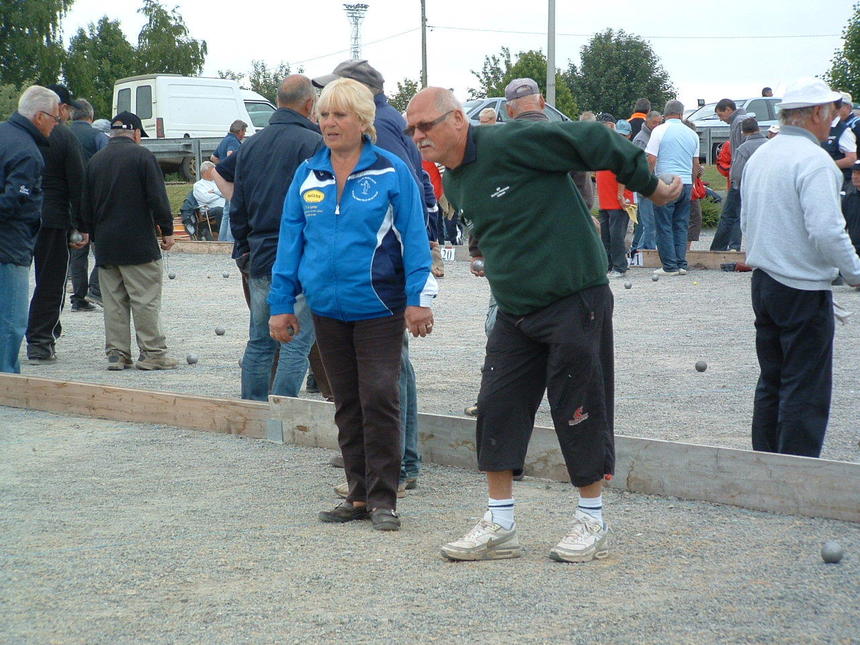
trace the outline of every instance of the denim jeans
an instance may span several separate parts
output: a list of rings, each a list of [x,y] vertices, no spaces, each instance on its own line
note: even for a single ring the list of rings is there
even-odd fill
[[[741,199],[739,189],[731,188],[727,194],[716,232],[710,247],[710,251],[725,251],[731,249],[740,251],[742,238],[740,225]]]
[[[7,373],[20,373],[19,351],[27,327],[28,313],[29,267],[6,263],[0,263],[0,294],[3,294],[3,304],[0,308],[0,372]]]
[[[225,200],[219,232],[219,241],[230,242],[235,241],[230,227],[230,221],[229,216],[230,204],[230,200]]]
[[[654,218],[654,205],[652,201],[640,194],[638,197],[638,223],[634,235],[632,246],[633,250],[646,249],[656,249],[656,234]]]
[[[268,324],[270,315],[268,297],[272,281],[267,277],[249,277],[251,301],[250,308],[249,336],[242,362],[242,399],[266,401],[269,394],[296,397],[301,389],[309,364],[308,355],[316,337],[310,312],[303,295],[298,296],[295,306],[295,314],[299,320],[300,332],[291,342],[280,344],[279,362],[274,380],[269,387],[271,371],[278,342],[270,337]]]
[[[414,369],[409,358],[408,343],[408,336],[405,332],[401,354],[401,367],[399,384],[400,394],[400,411],[402,456],[400,474],[400,481],[418,477],[420,472],[421,459],[418,441],[417,389]]]
[[[677,200],[663,206],[654,206],[657,248],[664,271],[673,272],[687,268],[686,253],[691,202],[692,185],[685,184],[681,193]]]

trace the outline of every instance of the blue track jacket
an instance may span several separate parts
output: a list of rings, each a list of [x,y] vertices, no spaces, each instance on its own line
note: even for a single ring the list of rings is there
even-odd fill
[[[431,260],[420,193],[410,169],[396,156],[365,140],[359,161],[347,180],[338,204],[336,181],[328,148],[323,148],[299,167],[290,186],[285,203],[269,299],[271,315],[294,313],[295,296],[303,291],[314,314],[344,321],[354,321],[384,317],[403,310],[407,306],[429,306],[437,292],[437,284],[430,272]]]

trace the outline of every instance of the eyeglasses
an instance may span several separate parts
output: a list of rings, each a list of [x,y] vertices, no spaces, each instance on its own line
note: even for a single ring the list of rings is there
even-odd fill
[[[61,117],[44,111],[40,111],[40,113],[45,115],[51,118],[59,125],[62,121]]]
[[[402,131],[406,136],[411,137],[414,135],[415,129],[425,133],[429,132],[432,128],[441,123],[456,110],[450,110],[434,120],[427,122],[421,122],[406,128]]]

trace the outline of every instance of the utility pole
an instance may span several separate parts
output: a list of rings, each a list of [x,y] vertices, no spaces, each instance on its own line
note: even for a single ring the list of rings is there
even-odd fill
[[[422,37],[421,68],[421,85],[422,89],[428,87],[427,70],[427,35],[426,31],[427,27],[426,12],[426,0],[420,0],[421,10],[421,33]]]
[[[546,84],[547,92],[545,97],[547,102],[554,106],[556,101],[555,46],[555,0],[548,0],[548,34],[547,57],[547,77]]]

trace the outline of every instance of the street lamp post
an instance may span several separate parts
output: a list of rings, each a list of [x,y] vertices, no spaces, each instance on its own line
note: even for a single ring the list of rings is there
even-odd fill
[[[555,105],[556,98],[555,49],[555,0],[548,0],[548,31],[547,62],[546,99],[551,105]]]
[[[427,87],[428,83],[427,76],[427,36],[426,29],[427,25],[426,16],[426,0],[420,0],[421,10],[421,34],[422,38],[421,67],[421,85],[422,89]]]

